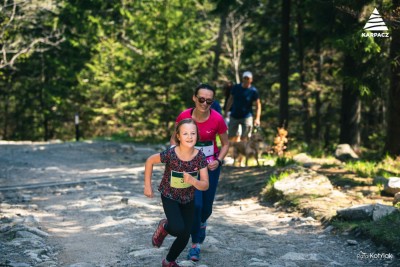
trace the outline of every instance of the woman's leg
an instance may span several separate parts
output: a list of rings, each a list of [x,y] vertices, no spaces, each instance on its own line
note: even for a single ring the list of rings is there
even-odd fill
[[[205,191],[201,191],[197,190],[195,192],[195,212],[193,225],[191,234],[192,238],[192,243],[198,243],[202,242],[202,237],[199,236],[200,226],[201,228],[201,223],[205,223],[212,213],[212,209],[219,180],[220,172],[222,167],[218,167],[215,171],[208,171],[209,175],[209,189]]]
[[[200,191],[196,190],[195,197],[195,212],[194,221],[191,234],[192,238],[192,246],[188,254],[187,258],[193,261],[197,261],[200,260],[200,246],[199,244],[203,242],[206,236],[205,231],[205,223],[212,213],[212,209],[213,203],[215,196],[219,178],[220,170],[220,166],[216,170],[212,171],[208,171],[209,175],[209,189],[205,191]]]
[[[220,175],[221,167],[218,167],[217,169],[213,171],[209,171],[209,188],[208,190],[203,192],[202,201],[201,222],[201,223],[205,223],[212,213],[213,204],[215,197]]]
[[[166,258],[168,262],[169,261],[175,261],[176,259],[181,253],[185,248],[189,240],[190,236],[190,232],[192,228],[194,207],[194,203],[193,201],[187,204],[181,204],[173,200],[167,198],[161,195],[163,206],[168,222],[165,229],[169,234],[176,237],[172,245]]]
[[[195,244],[200,242],[199,235],[199,231],[201,222],[203,203],[203,194],[204,192],[199,190],[195,190],[195,201],[194,199],[195,208],[192,229],[191,231],[192,243]]]

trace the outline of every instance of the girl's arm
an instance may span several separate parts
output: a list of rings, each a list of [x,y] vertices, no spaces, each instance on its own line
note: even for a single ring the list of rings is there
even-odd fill
[[[201,191],[206,191],[209,187],[209,180],[208,171],[207,167],[200,169],[200,180],[197,179],[188,173],[186,172],[184,172],[184,182],[192,185],[197,189]]]
[[[158,153],[159,154],[154,154],[149,157],[146,161],[145,165],[144,178],[144,195],[150,198],[152,198],[154,195],[152,187],[152,181],[151,181],[153,170],[153,165],[161,162],[160,154]]]

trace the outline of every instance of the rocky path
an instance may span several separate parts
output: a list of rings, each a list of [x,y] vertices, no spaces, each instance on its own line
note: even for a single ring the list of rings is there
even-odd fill
[[[148,155],[160,151],[161,147],[152,148],[101,142],[95,143],[47,144],[0,144],[0,266],[12,266],[16,267],[35,266],[51,267],[56,266],[82,267],[109,266],[159,266],[174,238],[168,237],[160,249],[152,248],[151,237],[159,219],[163,216],[159,195],[152,199],[143,196],[143,162]],[[376,257],[385,250],[376,247],[368,240],[363,240],[350,236],[335,234],[330,227],[326,228],[312,218],[305,218],[296,213],[285,213],[257,200],[252,193],[231,186],[229,167],[223,173],[212,217],[209,222],[208,234],[202,249],[202,261],[195,263],[185,260],[186,252],[178,259],[182,266],[324,266],[398,266],[396,262]],[[156,167],[153,183],[154,187],[159,183],[163,169],[161,165]],[[245,175],[253,175],[250,167]],[[262,170],[257,169],[257,175],[263,175]],[[263,185],[255,184],[256,189]]]

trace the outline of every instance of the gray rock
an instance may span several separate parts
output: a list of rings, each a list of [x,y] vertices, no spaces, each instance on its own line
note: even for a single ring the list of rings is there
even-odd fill
[[[358,242],[355,240],[347,240],[347,244],[353,246],[358,245]]]
[[[49,260],[50,261],[46,261],[35,265],[35,267],[57,267],[57,263],[53,261]]]
[[[333,187],[329,180],[326,176],[320,175],[314,172],[310,171],[309,173],[294,173],[274,183],[274,189],[278,191],[282,192],[283,195],[289,195],[293,194],[295,195],[314,194],[322,196],[332,193]]]
[[[34,227],[26,227],[28,231],[29,231],[35,234],[36,235],[43,237],[47,237],[51,236],[50,234],[39,229]]]
[[[393,212],[397,211],[397,208],[390,206],[379,204],[375,204],[373,212],[373,216],[372,217],[373,221],[377,221],[377,220],[381,219],[381,218],[393,213]]]
[[[15,235],[16,238],[31,238],[43,240],[41,239],[43,238],[31,232],[25,231],[17,231]]]
[[[372,218],[374,208],[373,205],[370,205],[366,204],[364,205],[358,205],[347,208],[337,210],[337,215],[341,218],[352,221],[353,220],[357,221],[358,220],[371,220]]]
[[[301,253],[293,252],[289,252],[287,253],[280,258],[286,260],[301,261],[318,261],[319,259],[318,255],[314,253]]]
[[[398,193],[396,193],[394,197],[393,204],[394,205],[395,205],[400,202],[400,192]]]
[[[351,221],[364,220],[372,220],[376,221],[398,210],[394,207],[380,204],[366,204],[364,205],[359,205],[353,206],[349,208],[341,209],[337,210],[337,214],[340,218]]]
[[[335,228],[331,225],[328,226],[324,229],[324,233],[329,233],[333,231],[334,229]]]
[[[31,265],[26,263],[16,262],[12,262],[7,265],[5,266],[12,267],[31,267]]]
[[[301,163],[307,163],[312,162],[312,158],[305,153],[302,153],[295,155],[293,158],[294,161]]]
[[[81,262],[82,263],[77,263],[67,266],[70,267],[96,267],[96,265],[91,263]]]
[[[391,177],[387,179],[389,180],[388,181],[386,185],[385,183],[384,190],[385,194],[386,193],[394,196],[395,194],[400,192],[400,178],[398,177]]]
[[[339,144],[335,152],[335,157],[341,161],[344,161],[355,160],[359,158],[357,154],[354,151],[349,144]]]

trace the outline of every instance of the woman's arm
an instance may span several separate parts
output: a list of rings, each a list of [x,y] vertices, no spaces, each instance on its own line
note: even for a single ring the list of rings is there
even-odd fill
[[[219,135],[221,143],[221,148],[219,152],[218,158],[208,164],[208,169],[212,171],[216,169],[220,166],[220,161],[222,164],[223,160],[227,154],[229,149],[229,142],[228,135],[225,131],[225,133]]]
[[[175,126],[170,139],[170,146],[176,145],[175,138],[175,128],[177,124],[176,122],[175,125]]]
[[[154,195],[152,187],[152,179],[151,181],[153,170],[153,165],[161,162],[160,154],[159,153],[151,155],[145,162],[144,181],[144,195],[150,198],[152,198]]]
[[[221,150],[220,148],[218,159],[222,162],[226,155],[227,155],[229,149],[230,143],[229,145],[229,140],[227,132],[224,133],[219,135],[219,136],[221,143]]]
[[[186,172],[184,172],[184,182],[192,185],[197,189],[201,191],[206,191],[209,187],[209,180],[208,171],[207,167],[200,169],[200,180],[197,179],[188,173]]]

